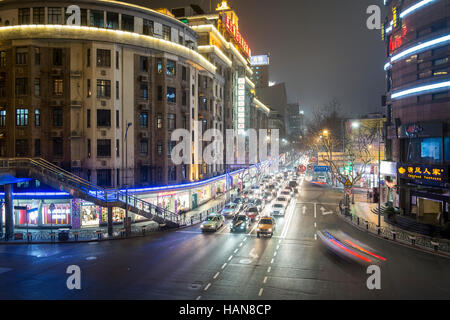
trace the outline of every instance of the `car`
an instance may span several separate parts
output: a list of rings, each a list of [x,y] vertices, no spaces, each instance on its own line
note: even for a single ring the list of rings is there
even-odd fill
[[[222,215],[212,214],[210,214],[202,224],[201,227],[202,232],[211,231],[216,231],[224,225],[224,218]]]
[[[287,207],[289,203],[289,201],[290,201],[288,197],[280,195],[280,196],[276,198],[276,202],[281,203]]]
[[[272,206],[271,214],[274,216],[284,216],[285,214],[285,207],[283,203],[277,203],[279,202],[275,203]]]
[[[246,232],[248,227],[250,223],[250,219],[245,215],[237,215],[233,218],[230,229],[232,233],[233,232]]]
[[[270,237],[272,237],[274,232],[276,223],[275,224],[275,219],[271,217],[262,217],[257,226],[257,236],[259,239],[260,235],[270,235]]]
[[[226,218],[232,217],[236,215],[240,210],[241,206],[242,205],[234,203],[230,203],[226,205],[225,206],[222,211],[222,215]]]
[[[259,198],[257,198],[252,202],[252,206],[253,205],[257,207],[259,212],[261,212],[263,210],[264,204],[264,200]]]
[[[292,188],[296,188],[298,186],[298,182],[294,180],[290,180],[292,181],[289,181],[289,187]]]
[[[280,196],[287,198],[288,201],[290,201],[292,196],[291,190],[287,189],[283,189],[280,194]]]
[[[273,198],[273,196],[271,192],[265,192],[263,196],[263,198],[265,201],[266,202],[271,202]]]
[[[250,206],[245,210],[245,214],[247,215],[252,222],[258,219],[259,215],[259,211],[257,207],[255,206]]]

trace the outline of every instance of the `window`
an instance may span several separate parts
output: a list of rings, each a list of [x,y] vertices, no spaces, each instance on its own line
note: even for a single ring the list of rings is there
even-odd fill
[[[39,97],[40,95],[40,78],[35,78],[34,81],[34,95]]]
[[[61,8],[48,8],[48,24],[62,24],[62,12]]]
[[[122,30],[132,32],[134,32],[134,17],[132,16],[122,14]]]
[[[6,73],[4,72],[0,72],[0,97],[4,98],[5,96],[6,98]]]
[[[162,114],[158,113],[160,114],[157,114],[157,129],[161,129],[163,127]]]
[[[6,155],[6,142],[1,140],[0,141],[0,155],[1,157],[5,157]]]
[[[200,101],[199,105],[203,108],[202,109],[206,111],[207,109],[207,98],[203,97],[200,97]]]
[[[187,179],[187,165],[183,165],[181,166],[182,172],[182,177],[183,179]]]
[[[88,26],[88,20],[87,13],[87,9],[81,9],[81,13],[80,11],[81,17],[81,26]]]
[[[0,110],[0,127],[6,127],[6,110]]]
[[[27,48],[17,48],[16,51],[16,64],[21,65],[25,65],[27,64],[28,50]]]
[[[163,39],[169,41],[171,40],[171,27],[164,25],[163,26]]]
[[[157,144],[157,154],[158,156],[162,156],[163,150],[162,141],[158,141]]]
[[[143,184],[144,183],[148,182],[148,167],[144,166],[140,168],[140,180]]]
[[[38,127],[41,125],[40,111],[41,110],[37,109],[35,111],[35,126]]]
[[[91,158],[91,139],[87,139],[87,152],[88,154],[87,153],[88,158]]]
[[[25,139],[17,139],[16,142],[16,156],[19,157],[28,156],[28,141]]]
[[[111,94],[111,81],[109,80],[105,80],[97,79],[97,98],[110,98]]]
[[[57,78],[53,78],[53,95],[58,96],[62,96],[63,94],[63,79]]]
[[[176,115],[174,114],[169,114],[171,113],[167,114],[168,124],[168,130],[174,130],[176,126]]]
[[[111,112],[110,110],[98,109],[97,112],[97,127],[111,127]]]
[[[167,151],[168,153],[168,157],[170,158],[172,153],[173,147],[174,149],[177,143],[176,141],[168,141],[168,147]]]
[[[120,128],[120,123],[119,110],[116,110],[116,128]]]
[[[19,25],[23,25],[30,24],[30,8],[19,8],[18,23]]]
[[[91,80],[89,79],[87,79],[87,97],[90,97],[92,95],[91,86]]]
[[[139,116],[139,119],[140,127],[145,128],[149,127],[148,126],[148,113],[146,112],[141,112]]]
[[[111,51],[109,50],[101,49],[97,49],[97,67],[105,67],[109,68],[111,65]]]
[[[0,54],[0,67],[6,67],[6,63],[7,61],[6,57],[6,53],[5,51],[1,51]]]
[[[87,49],[87,67],[90,67],[91,61],[91,49]]]
[[[111,29],[119,29],[119,15],[118,13],[108,12],[106,13],[107,17],[106,18],[107,20],[106,24],[106,28]]]
[[[95,10],[90,10],[90,25],[96,27],[103,28],[104,26],[104,13],[103,11]]]
[[[182,80],[185,81],[187,80],[187,68],[184,66],[182,66]]]
[[[148,70],[148,57],[142,56],[140,56],[140,71],[143,72],[147,72]]]
[[[118,139],[116,139],[116,156],[117,158],[120,157],[120,140]]]
[[[168,76],[176,76],[176,62],[171,60],[167,60],[166,72]]]
[[[53,155],[58,157],[62,157],[63,155],[63,139],[61,138],[53,138]]]
[[[62,108],[54,108],[53,111],[53,126],[56,127],[62,127],[63,125],[63,112]]]
[[[152,36],[154,31],[154,26],[153,21],[145,19],[143,19],[143,33],[144,35],[148,35]]]
[[[450,137],[445,137],[444,140],[444,146],[445,160],[443,160],[447,163],[450,163]]]
[[[148,84],[145,82],[141,82],[140,85],[140,98],[143,99],[148,99]]]
[[[41,143],[40,139],[35,139],[34,148],[34,156],[37,157],[41,156]]]
[[[33,10],[33,24],[45,24],[45,8],[43,7],[34,7]]]
[[[97,169],[97,185],[102,186],[110,186],[112,185],[111,174],[111,169]]]
[[[27,89],[28,79],[26,78],[17,78],[16,81],[16,95],[21,96],[26,95],[28,91]]]
[[[443,58],[437,59],[433,61],[433,65],[436,66],[440,65],[445,64],[448,62],[448,57]]]
[[[187,105],[187,93],[184,89],[182,92],[182,105],[185,106]]]
[[[116,91],[115,89],[116,93],[116,99],[119,100],[120,96],[119,97],[120,92],[119,87],[119,81],[116,81]]]
[[[158,86],[157,91],[157,97],[158,101],[162,101],[163,91],[162,86]]]
[[[171,87],[167,87],[167,102],[172,103],[176,103],[176,88]]]
[[[170,167],[168,167],[168,180],[171,181],[175,181],[176,179],[176,167],[174,166]]]
[[[158,73],[162,73],[162,69],[163,67],[162,63],[162,59],[158,58],[157,61],[157,71]]]
[[[120,63],[120,56],[119,51],[116,51],[116,69],[119,69]]]
[[[107,139],[98,139],[97,142],[97,157],[111,157],[111,140]]]
[[[16,112],[16,126],[28,126],[28,109],[17,109]]]
[[[140,142],[140,154],[143,155],[147,155],[148,153],[148,140],[146,139],[141,139]]]
[[[57,48],[53,49],[53,65],[57,66],[61,66],[62,64],[63,50],[60,48]]]
[[[406,155],[406,162],[414,163],[431,164],[437,164],[441,163],[442,155],[443,154],[441,146],[441,138],[435,137],[437,138],[418,138],[405,140],[404,147],[404,155]]]

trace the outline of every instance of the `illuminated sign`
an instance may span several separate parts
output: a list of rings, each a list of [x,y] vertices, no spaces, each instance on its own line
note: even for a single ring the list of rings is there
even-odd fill
[[[396,36],[392,35],[389,39],[389,52],[391,53],[396,50],[402,46],[404,40],[406,40],[407,29],[406,26],[403,26],[401,34],[395,35]]]
[[[238,96],[237,94],[238,100],[237,98],[238,104],[238,110],[237,123],[238,133],[240,134],[244,132],[245,128],[245,78],[238,78]]]
[[[269,59],[268,55],[259,55],[257,56],[252,56],[251,59],[251,64],[252,66],[257,65],[269,65]]]
[[[225,12],[224,12],[222,16],[222,22],[227,30],[234,40],[239,46],[244,53],[249,57],[251,57],[251,51],[248,45],[240,33],[238,27],[229,18]]]
[[[393,27],[396,28],[398,23],[397,8],[398,7],[394,7],[392,8],[393,18]]]
[[[446,167],[439,166],[425,165],[416,165],[398,164],[397,169],[398,174],[400,178],[415,180],[420,183],[429,184],[440,184],[448,182],[448,171]]]

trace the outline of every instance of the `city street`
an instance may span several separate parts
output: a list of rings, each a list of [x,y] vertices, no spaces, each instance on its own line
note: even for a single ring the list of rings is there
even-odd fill
[[[229,221],[215,233],[202,233],[199,225],[187,228],[129,240],[98,242],[82,244],[29,245],[0,245],[0,299],[184,299],[197,300],[224,299],[444,299],[450,299],[450,260],[384,241],[355,229],[336,215],[337,206],[342,195],[329,187],[317,186],[304,182],[298,195],[291,203],[285,217],[276,217],[277,224],[273,238],[256,238],[256,222],[245,234],[230,233]],[[381,290],[368,290],[366,284],[368,276],[365,267],[345,261],[326,250],[318,238],[316,232],[324,229],[356,242],[387,259],[379,264],[381,271]],[[81,269],[81,290],[68,290],[66,286],[66,267],[77,264]]]

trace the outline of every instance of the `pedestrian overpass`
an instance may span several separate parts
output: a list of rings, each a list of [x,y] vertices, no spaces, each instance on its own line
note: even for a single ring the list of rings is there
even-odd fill
[[[178,215],[166,209],[145,201],[118,189],[106,189],[96,185],[41,158],[17,158],[0,158],[0,174],[7,175],[11,175],[17,178],[33,178],[58,190],[65,191],[75,198],[79,198],[93,203],[97,205],[108,209],[108,234],[112,235],[113,230],[112,213],[112,209],[115,207],[121,208],[171,228],[178,228],[180,220]],[[12,184],[5,183],[5,226],[7,238],[12,238],[14,231],[13,222],[13,197]]]

